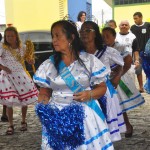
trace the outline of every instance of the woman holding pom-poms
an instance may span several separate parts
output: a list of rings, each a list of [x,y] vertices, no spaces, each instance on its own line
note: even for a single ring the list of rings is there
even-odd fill
[[[106,121],[99,104],[96,99],[104,95],[106,91],[106,87],[105,82],[108,72],[105,66],[93,55],[87,53],[81,50],[80,40],[79,37],[78,32],[74,23],[65,20],[61,20],[54,23],[51,28],[52,42],[54,48],[56,53],[47,60],[39,67],[34,76],[34,81],[41,87],[38,100],[39,102],[36,106],[36,112],[39,117],[42,124],[43,129],[42,134],[42,149],[45,150],[99,150],[103,149],[108,150],[114,150],[112,143],[110,139],[110,134],[107,126]]]

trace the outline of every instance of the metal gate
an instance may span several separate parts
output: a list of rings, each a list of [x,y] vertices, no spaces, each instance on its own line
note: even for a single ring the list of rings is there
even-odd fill
[[[86,15],[87,20],[91,20],[92,16],[90,15],[92,14],[91,11],[91,4],[87,2],[86,3],[86,9],[87,17]]]

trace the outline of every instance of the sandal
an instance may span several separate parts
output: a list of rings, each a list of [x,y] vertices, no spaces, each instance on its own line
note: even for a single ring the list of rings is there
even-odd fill
[[[27,131],[27,123],[25,122],[21,122],[21,126],[20,131]]]
[[[6,130],[6,135],[13,135],[14,133],[14,126],[12,125],[13,126],[9,126],[7,132]]]
[[[2,122],[8,122],[8,117],[6,116],[2,116],[1,119]]]

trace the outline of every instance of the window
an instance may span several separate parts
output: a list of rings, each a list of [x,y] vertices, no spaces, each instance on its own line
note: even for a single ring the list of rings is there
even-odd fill
[[[129,4],[129,0],[124,0],[124,4]]]
[[[87,14],[86,18],[87,20],[91,20],[91,4],[90,3],[86,3],[86,13],[87,11],[86,15]]]
[[[114,0],[114,5],[121,5],[126,4],[124,5],[131,4],[142,3],[146,3],[150,2],[150,0]]]
[[[37,69],[41,63],[45,61],[47,59],[54,53],[52,49],[52,40],[51,36],[50,31],[27,31],[25,32],[20,32],[19,35],[22,42],[25,43],[28,39],[32,41],[34,45],[35,51],[35,69]],[[34,73],[33,72],[32,66],[26,63],[26,67],[29,72],[32,77]]]

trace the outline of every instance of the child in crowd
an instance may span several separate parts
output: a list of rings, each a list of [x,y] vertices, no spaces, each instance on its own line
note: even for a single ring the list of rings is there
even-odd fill
[[[26,117],[27,111],[27,105],[36,102],[38,93],[38,91],[36,87],[31,78],[27,74],[25,70],[25,66],[24,61],[26,60],[29,64],[33,64],[34,62],[34,57],[29,56],[26,52],[26,46],[23,45],[20,40],[19,37],[17,30],[15,27],[9,27],[5,29],[4,36],[4,41],[0,46],[0,70],[1,68],[0,77],[0,103],[7,106],[7,112],[9,124],[8,130],[6,132],[7,135],[11,135],[14,133],[13,114],[13,106],[20,106],[22,110],[22,119],[20,131],[26,131],[27,129]]]
[[[137,89],[132,79],[128,70],[129,70],[132,63],[132,58],[130,54],[127,50],[125,45],[121,44],[120,43],[115,41],[116,37],[116,32],[113,28],[109,27],[105,27],[104,29],[103,27],[102,33],[105,44],[118,50],[124,59],[124,65],[122,73],[121,79],[117,88],[118,96],[120,101],[120,105],[123,111],[123,114],[125,122],[127,128],[127,132],[125,133],[125,137],[127,138],[132,137],[133,131],[133,127],[130,122],[127,113],[128,111],[133,109],[141,105],[145,102],[144,99]],[[133,55],[138,58],[136,54],[136,50],[135,52],[134,50]],[[135,61],[135,66],[136,68],[138,64]]]

